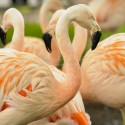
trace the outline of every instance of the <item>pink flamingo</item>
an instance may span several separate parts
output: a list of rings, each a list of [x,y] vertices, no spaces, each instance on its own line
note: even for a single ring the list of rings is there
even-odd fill
[[[95,50],[93,51],[89,50],[83,59],[81,67],[82,79],[82,83],[80,87],[80,92],[84,100],[90,101],[92,102],[101,103],[111,107],[120,109],[122,112],[124,124],[125,124],[125,111],[124,104],[125,100],[123,94],[124,96],[124,62],[125,46],[124,41],[125,43],[125,33],[121,33],[113,35],[99,43],[99,44]],[[56,25],[54,20],[52,27],[51,25],[50,25],[51,33],[55,26],[53,25]],[[87,41],[86,40],[83,42],[82,39],[78,39],[78,41],[82,41],[83,43],[84,44],[83,46],[85,46]],[[83,48],[79,45],[81,44],[77,44],[77,47],[80,47],[82,52],[84,49],[84,47]],[[79,53],[79,51],[78,49],[74,52]],[[79,38],[83,37],[81,33],[81,37],[79,37]],[[59,18],[54,18],[57,19]]]
[[[45,35],[44,38],[46,45],[51,52],[51,47],[49,43],[51,42],[48,40],[52,40],[48,38],[52,36],[51,35],[53,36],[54,34],[53,29],[55,28],[55,24],[57,21],[61,13],[63,13],[67,16],[65,17],[64,15],[64,19],[68,17],[68,15],[70,19],[70,15],[74,15],[72,13],[74,13],[73,10],[71,14],[71,11],[70,10],[68,14],[68,11],[67,14],[64,10],[60,10],[56,12],[53,16],[50,22],[48,28],[47,26],[46,35],[45,33],[46,37]],[[97,31],[101,30],[100,29],[100,28],[95,20],[95,19],[92,14],[93,13],[90,14],[91,11],[87,12],[86,11],[87,15],[89,12],[89,14],[88,18],[90,15],[90,19],[93,19],[94,20],[94,24],[92,25],[96,26],[92,28],[94,32]],[[59,116],[61,115],[59,114],[58,114],[54,116],[55,119]],[[81,125],[84,123],[79,123],[78,121],[79,125],[81,124]],[[82,29],[82,32],[83,30],[86,34],[85,30]],[[84,34],[80,33],[82,34],[82,38]],[[64,26],[66,25],[61,25],[61,24],[59,25]],[[76,103],[77,101],[77,100],[80,98],[77,98]],[[86,46],[82,46],[83,48]],[[65,32],[60,31],[63,33]],[[60,19],[62,17],[61,15]],[[65,116],[64,114],[63,118]],[[65,22],[67,22],[66,20]],[[84,9],[84,6],[83,7]],[[75,8],[74,9],[75,11]],[[76,11],[77,13],[77,10]],[[79,59],[79,56],[78,57]]]
[[[48,19],[51,17],[47,16],[51,14],[49,12],[55,13],[54,12],[57,10],[63,8],[61,2],[58,0],[44,0],[42,5],[40,9],[39,19],[40,21],[40,25],[43,32],[45,32],[47,26],[49,21]],[[49,59],[52,65],[57,66],[59,63],[61,55],[58,47],[57,42],[56,43],[54,38],[52,41],[53,41],[52,44],[53,52],[51,52]]]
[[[77,5],[70,8],[63,14],[59,20],[56,28],[56,32],[58,44],[59,47],[66,63],[66,75],[65,79],[59,82],[57,79],[61,76],[57,72],[61,72],[54,67],[53,68],[34,55],[28,53],[22,52],[17,51],[12,49],[1,49],[0,51],[1,59],[0,57],[1,63],[1,68],[0,70],[2,75],[0,76],[1,84],[1,105],[1,109],[3,110],[0,114],[0,121],[4,121],[1,125],[16,124],[25,124],[32,121],[36,120],[41,117],[42,118],[50,114],[56,110],[60,107],[60,108],[70,100],[75,95],[79,88],[80,84],[80,68],[78,62],[73,54],[73,51],[69,41],[68,32],[68,26],[70,22],[74,20],[82,26],[89,29],[93,32],[93,44],[92,49],[96,49],[95,48],[98,42],[98,38],[100,34],[99,28],[95,19],[92,15],[91,12],[87,6],[80,4],[82,5]],[[17,67],[17,71],[13,70],[13,72],[9,72],[13,67]],[[70,18],[69,18],[75,12],[77,13]],[[2,120],[6,118],[10,118],[7,120]],[[2,36],[2,32],[0,32],[0,36]],[[56,77],[52,76],[56,73]],[[14,120],[16,116],[17,120]],[[68,49],[68,54],[66,53]],[[64,81],[64,85],[62,84]],[[85,18],[85,20],[82,19]],[[8,25],[5,26],[8,27]],[[36,116],[33,115],[36,114]]]
[[[100,43],[94,51],[89,50],[83,59],[81,67],[82,81],[80,88],[80,91],[83,98],[88,101],[94,102],[101,103],[108,106],[119,109],[122,111],[123,119],[125,125],[125,110],[124,106],[125,102],[124,93],[124,86],[125,79],[124,74],[125,68],[124,70],[125,65],[124,65],[125,45],[125,33],[119,33],[121,34],[116,34],[109,37],[101,42]]]
[[[3,28],[5,24],[6,26],[6,21],[10,21],[8,22],[7,23],[11,23],[13,28],[14,28],[15,33],[14,31],[12,42],[6,45],[5,47],[10,48],[10,47],[17,50],[24,52],[32,53],[39,57],[45,61],[49,64],[52,64],[56,66],[59,62],[60,58],[60,52],[58,47],[56,43],[54,45],[54,50],[51,54],[46,51],[45,46],[42,40],[38,38],[32,37],[24,37],[24,40],[22,39],[17,40],[18,36],[17,38],[18,33],[22,32],[22,33],[18,35],[20,35],[24,36],[24,20],[21,14],[15,9],[8,9],[5,13],[3,17],[3,22],[2,26],[1,26],[4,32],[7,32],[7,30]],[[40,23],[41,27],[43,30],[44,31],[46,27],[47,23],[47,16],[49,12],[53,12],[59,8],[61,8],[61,5],[58,0],[48,0],[44,2],[40,10]],[[18,18],[18,20],[15,20],[15,18]],[[11,18],[8,17],[12,16],[11,17]],[[43,15],[45,14],[46,16]],[[7,20],[5,19],[8,18]],[[11,29],[11,26],[10,27]]]
[[[72,22],[73,25],[75,29],[74,32],[74,37],[72,42],[73,50],[74,48],[74,53],[75,53],[78,60],[80,60],[82,54],[85,48],[85,43],[82,41],[87,41],[87,30],[78,25],[76,22]],[[53,45],[56,44],[56,38],[55,40],[54,30],[56,25],[59,18],[64,12],[66,10],[60,9],[62,10],[57,10],[53,15],[47,27],[46,26],[46,31],[44,32],[49,32],[49,35],[50,33],[53,37],[52,38],[52,42],[51,42]],[[52,48],[52,53],[55,48],[53,46],[51,48],[49,47],[51,51]],[[64,72],[65,70],[65,65],[64,63],[63,70]],[[47,47],[47,43],[45,41],[45,43]],[[54,38],[54,42],[53,40]]]

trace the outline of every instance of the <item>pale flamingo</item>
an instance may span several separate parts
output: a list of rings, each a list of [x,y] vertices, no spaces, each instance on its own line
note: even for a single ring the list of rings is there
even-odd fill
[[[84,104],[83,103],[82,98],[79,92],[78,92],[74,98],[67,104],[62,108],[55,112],[51,115],[45,119],[42,119],[31,123],[28,125],[37,125],[38,123],[41,124],[48,125],[50,124],[55,125],[57,124],[58,125],[61,121],[64,125],[64,122],[66,125],[66,121],[67,123],[67,125],[71,125],[70,123],[77,125],[91,125],[90,116],[86,113],[85,112]],[[64,121],[65,120],[66,120],[65,122]],[[67,121],[68,120],[68,123]]]
[[[18,10],[14,8],[12,8],[8,9],[5,13],[4,12],[3,19],[1,27],[1,30],[3,34],[7,34],[5,33],[12,27],[14,28],[14,32],[12,38],[12,42],[8,44],[6,44],[8,45],[4,47],[6,48],[12,48],[16,50],[25,52],[32,53],[41,58],[49,64],[50,64],[49,58],[50,54],[46,51],[44,42],[41,39],[33,37],[24,37],[24,20],[22,15]],[[4,43],[5,43],[6,35],[4,35],[5,37],[3,37],[4,41]]]
[[[61,2],[58,0],[44,0],[42,5],[40,9],[39,19],[40,21],[40,25],[43,33],[44,32],[45,32],[47,26],[49,22],[50,15],[50,11],[52,14],[57,10],[63,8]],[[58,47],[57,42],[56,43],[54,38],[52,41],[53,41],[52,44],[53,52],[51,52],[51,55],[49,59],[52,65],[57,66],[59,63],[61,55]]]
[[[84,99],[89,101],[94,102],[101,103],[114,108],[120,109],[122,112],[124,123],[125,125],[125,106],[124,108],[125,100],[125,96],[124,98],[125,93],[124,89],[125,87],[125,83],[124,85],[125,79],[125,57],[124,59],[125,53],[125,33],[119,33],[121,34],[117,34],[113,35],[106,39],[101,42],[94,51],[89,50],[83,59],[81,67],[82,79],[81,88],[80,86],[80,91]]]
[[[87,30],[78,25],[76,22],[72,22],[73,25],[75,29],[74,32],[74,37],[72,43],[72,45],[73,47],[78,60],[80,60],[81,56],[83,52],[83,50],[85,47],[85,46],[84,42],[80,42],[82,41],[80,40],[85,41],[87,40]],[[55,39],[54,34],[55,36],[55,29],[57,22],[62,14],[66,11],[62,9],[61,10],[57,10],[53,15],[50,21],[49,22],[47,27],[46,28],[45,32],[47,32],[52,35],[52,39]],[[53,49],[53,45],[50,49],[52,49],[53,52],[54,47]],[[81,46],[76,46],[79,44]],[[45,42],[44,40],[45,44],[48,44]]]
[[[52,123],[55,124],[60,124],[57,122],[62,122],[65,117],[70,117],[70,119],[68,119],[68,123],[66,123],[70,125],[70,121],[71,119],[71,124],[72,122],[71,118],[72,120],[73,119],[77,122],[73,124],[77,124],[76,123],[79,125],[88,124],[90,125],[91,123],[89,117],[88,119],[88,115],[86,116],[85,114],[85,116],[88,120],[87,119],[87,123],[84,118],[84,113],[85,111],[84,106],[80,93],[78,92],[75,97],[74,97],[72,101],[71,101],[65,106],[61,109],[59,110],[49,117],[49,119],[47,118],[48,119],[46,124],[52,124],[51,120],[52,121],[56,123]],[[75,32],[73,47],[76,47],[75,51],[76,50],[81,48],[77,48],[76,45],[77,43],[75,42],[79,42],[80,45],[81,43],[82,48],[86,46],[83,45],[83,42],[80,43],[77,39],[78,37],[79,36],[83,38],[83,34],[85,36],[83,40],[84,42],[86,38],[87,38],[87,34],[86,29],[81,28],[77,23],[73,22],[73,24],[75,27]],[[66,10],[59,10],[57,11],[56,11],[50,21],[48,26],[47,27],[46,31],[54,35],[54,31],[50,29],[55,29],[55,25],[57,22],[59,18],[65,11]],[[34,122],[31,124],[29,125],[35,125],[39,123],[41,124],[45,124],[43,119],[38,121]],[[82,52],[81,50],[77,55],[78,60],[80,59]],[[80,30],[83,32],[81,33],[77,32]],[[60,120],[56,122],[57,119],[62,119]],[[54,48],[52,46],[52,52]],[[62,78],[64,77],[60,78],[61,80],[65,78]],[[46,45],[47,47],[47,43],[45,43]],[[54,42],[56,42],[55,40]],[[51,51],[51,48],[50,49]]]
[[[125,44],[125,33],[121,33],[113,35],[100,43],[94,51],[89,50],[88,52],[83,59],[81,68],[82,76],[82,83],[80,89],[81,94],[84,99],[88,101],[101,103],[114,108],[118,108],[122,111],[124,123],[125,125],[125,114],[124,101],[125,103],[124,94],[124,84],[123,84],[125,79],[124,76],[124,70],[125,64],[124,64]],[[82,38],[83,36],[82,34],[80,35],[80,31],[81,33],[80,29],[79,32],[80,38],[78,42],[80,41],[84,44],[82,48],[80,43],[76,46],[81,48],[81,51],[84,51],[84,47],[86,44],[86,40],[83,43]],[[53,25],[56,25],[54,19],[53,20],[53,24],[52,21],[49,29],[53,30],[55,26]],[[79,52],[79,50],[74,47],[74,49],[77,55]],[[55,20],[58,20],[58,18],[55,18]],[[54,37],[51,32],[53,31],[49,32]]]
[[[49,18],[50,13],[54,13],[55,12],[59,9],[63,8],[59,0],[44,0],[42,5],[40,9],[39,18],[40,25],[43,32],[45,32],[47,26],[49,22],[49,20],[50,16]]]
[[[77,5],[73,7],[72,6],[73,10],[71,12],[70,8],[65,11],[61,10],[57,11],[56,16],[54,15],[56,17],[52,17],[54,18],[53,21],[51,20],[52,22],[49,23],[52,25],[49,25],[47,31],[44,36],[43,38],[44,38],[45,43],[47,43],[46,46],[49,50],[50,51],[51,51],[51,47],[50,42],[51,32],[53,35],[53,31],[52,31],[55,27],[55,22],[57,22],[56,19],[57,21],[59,14],[60,16],[60,12],[63,12],[63,14],[60,18],[59,21],[64,18],[66,20],[63,20],[63,24],[60,24],[58,21],[59,25],[58,23],[56,28],[58,28],[58,25],[64,27],[67,22],[66,18],[67,18],[76,13],[77,13],[77,12],[80,8],[82,12],[82,8],[86,8],[86,6],[84,5]],[[98,42],[100,35],[100,28],[97,23],[91,12],[90,10],[89,12],[88,8],[85,13],[86,15],[86,16],[82,18],[86,20],[88,18],[90,19],[88,20],[92,20],[94,21],[88,21],[92,23],[91,27],[89,28],[92,29],[93,32],[96,32],[97,30],[97,34],[96,38]],[[60,119],[60,115],[63,113],[60,113],[60,109],[58,114],[58,110],[54,116],[54,119],[57,119],[59,117]],[[60,31],[63,35],[65,32],[67,33],[68,31],[63,31],[63,27],[62,30],[60,26]],[[69,105],[69,107],[70,108],[72,109],[70,110],[74,110],[75,107],[74,105],[74,108],[70,107],[71,105]],[[72,19],[75,17],[72,17],[71,21],[75,21]],[[77,16],[75,19],[76,23],[77,21]],[[68,25],[70,22],[68,20],[67,28],[68,26]],[[67,112],[65,112],[63,117],[65,116]],[[77,102],[79,98],[75,98],[78,99],[74,102]],[[79,125],[81,124],[81,125],[84,123],[79,123],[78,121]],[[79,9],[78,10],[75,8],[79,7]],[[96,45],[94,46],[91,48],[96,47]],[[63,110],[65,111],[66,109],[64,108]],[[70,102],[69,104],[71,103],[72,105],[73,103]],[[68,51],[67,49],[64,51]],[[54,34],[58,35],[57,33]],[[82,36],[83,38],[84,33]],[[68,103],[67,105],[65,106],[68,106]],[[57,31],[59,32],[58,29]],[[70,55],[69,58],[70,60]],[[66,47],[65,45],[64,47]],[[66,64],[67,66],[67,63]]]
[[[101,1],[97,0],[93,0],[93,1],[89,3],[89,5],[96,17],[98,22],[99,22],[100,27],[104,29],[112,29],[116,28],[125,22],[125,16],[124,18],[125,12],[125,1],[123,0],[99,0]]]
[[[75,53],[78,60],[80,60],[82,54],[85,47],[85,45],[84,41],[87,41],[87,30],[78,25],[76,22],[72,22],[73,25],[75,29],[74,32],[74,36],[72,44],[74,50],[74,54]],[[55,34],[54,32],[56,31],[54,31],[58,20],[60,16],[64,13],[65,10],[61,9],[62,10],[57,10],[53,15],[47,27],[46,26],[46,31],[44,32],[49,32],[47,33],[51,34],[52,38],[52,42],[51,42],[53,45],[56,44]],[[51,48],[51,44],[49,48],[53,53],[54,47],[52,46]],[[65,65],[64,63],[63,70],[64,72],[65,70]],[[44,41],[46,45],[47,47],[49,43],[46,43],[46,41]],[[54,38],[54,42],[53,40]]]
[[[3,22],[2,26],[1,26],[4,32],[8,32],[6,31],[8,30],[4,29],[6,22],[12,23],[11,24],[13,27],[15,32],[16,32],[13,36],[12,42],[8,44],[4,47],[9,48],[11,48],[10,47],[20,51],[31,53],[35,54],[36,55],[45,61],[49,64],[52,64],[56,66],[59,62],[60,58],[60,54],[59,49],[56,42],[53,42],[53,48],[54,48],[52,53],[51,54],[46,51],[45,46],[42,40],[38,38],[32,37],[24,37],[24,42],[23,40],[24,32],[22,32],[24,29],[24,21],[22,16],[17,10],[13,9],[8,9],[5,13],[3,17]],[[47,16],[49,12],[53,12],[57,10],[57,9],[62,7],[58,0],[48,0],[44,2],[40,10],[40,24],[43,30],[44,31],[46,27],[48,18]],[[20,35],[21,38],[22,35],[22,39],[18,39],[19,37],[15,37],[16,33]],[[15,20],[15,18],[18,18],[18,20]],[[9,17],[11,18],[8,18]]]
[[[98,27],[97,22],[95,20],[95,18],[91,15],[91,12],[88,7],[84,5],[77,5],[70,8],[62,15],[56,27],[56,35],[57,35],[58,46],[59,45],[61,51],[64,58],[64,61],[67,61],[68,63],[66,63],[66,74],[68,75],[66,76],[65,80],[63,80],[63,82],[72,82],[70,84],[67,85],[58,84],[56,85],[57,82],[49,71],[50,74],[48,74],[44,71],[43,70],[40,70],[40,66],[38,66],[38,69],[36,69],[36,65],[35,68],[36,70],[40,70],[42,72],[42,76],[46,76],[46,77],[43,77],[47,79],[44,79],[46,81],[47,80],[47,83],[48,87],[51,87],[48,91],[46,90],[45,93],[49,93],[49,95],[47,94],[45,98],[50,97],[50,102],[54,103],[52,106],[49,106],[49,108],[46,107],[44,105],[43,110],[49,110],[50,112],[47,112],[48,114],[45,113],[45,115],[42,110],[38,109],[35,107],[35,109],[34,108],[31,108],[32,105],[31,105],[35,101],[27,103],[30,104],[31,106],[28,105],[28,107],[25,108],[26,105],[23,105],[23,103],[26,103],[27,104],[24,100],[28,98],[29,100],[26,101],[29,101],[30,99],[28,97],[29,97],[29,94],[31,99],[31,96],[33,96],[35,98],[38,97],[37,100],[38,105],[40,103],[40,100],[43,101],[49,102],[49,100],[46,99],[41,100],[42,97],[39,95],[41,98],[38,97],[38,96],[33,96],[35,92],[32,90],[36,89],[35,86],[39,89],[39,87],[43,87],[43,90],[45,88],[45,85],[42,86],[42,85],[40,86],[36,83],[33,84],[33,82],[38,82],[40,81],[34,78],[35,80],[32,81],[32,82],[30,81],[32,78],[31,77],[32,76],[33,68],[32,69],[32,72],[28,70],[28,68],[27,67],[31,68],[30,61],[36,62],[39,63],[39,65],[41,64],[41,61],[42,61],[42,64],[44,64],[46,68],[45,69],[48,71],[49,70],[49,68],[54,71],[52,73],[56,75],[56,78],[58,78],[60,73],[59,73],[60,71],[55,68],[50,68],[51,66],[49,66],[43,62],[42,60],[36,57],[35,55],[29,54],[28,53],[18,52],[11,49],[1,49],[1,57],[3,57],[3,58],[1,62],[4,62],[1,64],[1,68],[3,68],[1,72],[3,73],[3,75],[1,75],[2,78],[1,79],[4,82],[3,79],[5,75],[4,72],[6,72],[6,68],[11,67],[11,65],[15,65],[18,64],[19,61],[19,66],[16,66],[17,68],[20,67],[20,70],[18,70],[19,72],[17,74],[19,74],[20,75],[21,72],[20,70],[23,70],[23,68],[21,67],[21,63],[23,65],[23,67],[26,67],[27,70],[24,71],[30,72],[30,76],[27,76],[29,79],[28,78],[25,78],[26,76],[24,76],[23,80],[20,82],[23,83],[23,80],[27,83],[24,84],[21,86],[21,84],[18,83],[19,81],[18,81],[19,79],[14,79],[14,80],[18,80],[16,81],[17,83],[13,84],[11,82],[12,87],[16,87],[14,86],[16,84],[17,88],[13,90],[16,91],[18,94],[25,95],[28,93],[28,97],[20,96],[20,98],[18,98],[18,95],[14,98],[15,97],[15,94],[14,97],[9,93],[11,95],[8,97],[7,98],[9,101],[8,102],[11,102],[8,104],[10,107],[2,111],[0,115],[2,116],[2,117],[0,117],[2,119],[2,117],[5,117],[5,116],[2,116],[2,114],[6,113],[6,111],[10,110],[10,109],[16,110],[15,107],[11,107],[12,105],[24,110],[25,111],[26,110],[27,112],[29,111],[29,108],[31,112],[31,109],[34,109],[33,111],[35,110],[35,112],[39,111],[37,114],[39,114],[40,111],[42,115],[42,117],[44,117],[53,111],[56,110],[61,104],[64,105],[68,100],[72,98],[76,92],[77,91],[80,84],[80,71],[78,62],[76,61],[75,56],[72,55],[73,51],[72,51],[72,48],[70,47],[69,37],[67,35],[68,34],[68,24],[72,21],[75,20],[78,23],[84,27],[87,28],[93,32],[93,46],[92,46],[92,49],[95,49],[96,46],[98,42],[98,39],[97,39],[99,37],[98,35],[100,35],[99,27]],[[19,120],[19,118],[18,121],[15,120],[15,122],[22,122],[22,119],[24,120],[23,122],[28,122],[32,120],[35,120],[33,112],[33,117],[34,119],[32,119],[32,116],[31,119],[29,118],[29,121],[27,119],[24,114],[26,113],[24,112],[24,114],[20,114],[20,115],[23,115],[22,117],[22,119]],[[57,95],[55,95],[56,96],[55,99],[54,99],[55,101],[52,101],[52,96],[54,93],[57,93]],[[17,113],[15,114],[5,114],[5,115],[8,115],[7,118],[9,115],[12,115],[10,118],[12,118],[12,116],[17,115]],[[72,18],[68,18],[71,17],[72,13],[76,12],[76,14]],[[18,105],[17,100],[23,102],[21,105]],[[7,63],[9,64],[8,67],[6,67],[6,66],[2,67],[2,64],[5,65]],[[29,64],[29,65],[24,65],[25,59],[26,61],[28,60],[27,64]],[[3,104],[2,108],[6,108],[6,103]],[[48,77],[53,79],[48,82],[48,79],[47,78]],[[53,88],[56,87],[56,91],[52,91]],[[60,91],[61,88],[66,93],[62,93],[62,91]],[[12,123],[10,121],[13,120],[7,120],[6,122]],[[13,59],[16,59],[16,63],[14,63]],[[49,103],[42,102],[47,105],[48,104],[49,105]],[[52,107],[54,104],[57,105],[53,108]],[[22,75],[29,75],[25,73],[25,74],[22,73]],[[30,58],[26,56],[32,55]],[[28,89],[33,92],[30,92],[27,90],[26,89]],[[27,88],[21,91],[22,88]],[[15,56],[17,54],[17,57],[15,58],[13,56]],[[12,59],[13,63],[10,63],[11,60]],[[3,125],[9,124],[8,123],[5,124],[4,122]],[[10,72],[7,72],[8,76]],[[38,75],[40,77],[40,73],[38,73]],[[11,91],[13,88],[7,91]],[[25,121],[25,119],[23,119],[25,117],[27,121]],[[68,49],[68,54],[66,54]],[[31,58],[31,57],[34,57],[35,59]],[[33,73],[34,75],[37,75],[37,74]],[[38,93],[42,91],[37,91]],[[43,75],[43,72],[46,73]],[[67,88],[70,88],[70,91]],[[62,101],[64,101],[63,104],[62,104]],[[29,80],[29,81],[25,81],[25,80]],[[6,83],[6,87],[8,87]],[[33,88],[32,88],[32,84],[33,84]],[[58,94],[58,98],[56,98]],[[77,13],[79,11],[80,13]],[[63,26],[63,28],[60,27]],[[63,37],[62,37],[62,34],[63,34]],[[14,76],[16,77],[14,73]],[[5,83],[3,85],[3,88]],[[59,87],[59,90],[58,90],[58,87]],[[61,97],[59,96],[61,94]],[[2,97],[6,99],[5,97]],[[51,111],[50,111],[50,108],[51,108]],[[11,112],[11,113],[14,113],[14,112]],[[84,18],[84,20],[82,20]],[[8,51],[7,53],[6,51]],[[13,58],[11,58],[12,56]],[[21,59],[21,57],[23,58]],[[69,59],[68,57],[70,57]],[[75,65],[73,65],[74,63]],[[74,69],[72,67],[74,67]],[[77,72],[77,74],[75,74]],[[49,77],[50,75],[51,77]],[[51,84],[49,82],[51,82]],[[22,87],[21,89],[20,87]],[[51,90],[51,92],[49,90]],[[59,91],[61,92],[59,93]],[[33,93],[32,95],[31,93]],[[69,95],[71,96],[69,97]],[[65,95],[66,97],[64,97]],[[63,99],[61,97],[63,97]],[[5,102],[7,101],[5,100]],[[58,102],[59,100],[60,102]],[[57,102],[57,104],[55,104]],[[17,104],[15,104],[16,102]],[[33,105],[34,107],[35,105]],[[89,23],[86,23],[89,22]],[[64,45],[67,44],[67,45]],[[19,59],[18,59],[19,56]],[[6,60],[3,60],[6,59]],[[58,77],[57,74],[58,74]],[[52,81],[55,81],[55,82]],[[65,86],[65,87],[62,87]],[[64,88],[67,87],[67,88]],[[3,95],[3,92],[2,95]],[[42,107],[42,104],[41,104]],[[14,125],[14,122],[13,125]],[[55,83],[55,85],[54,84]]]

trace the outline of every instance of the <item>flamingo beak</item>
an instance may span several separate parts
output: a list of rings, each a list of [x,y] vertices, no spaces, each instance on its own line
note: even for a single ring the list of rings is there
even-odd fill
[[[92,38],[92,45],[91,49],[94,50],[97,46],[100,40],[102,34],[101,31],[97,31],[93,33]]]
[[[74,113],[71,115],[71,119],[75,121],[77,121],[75,122],[79,124],[77,125],[89,125],[89,123],[84,113],[82,112],[76,112],[78,113]]]
[[[50,53],[52,52],[51,45],[52,36],[48,33],[44,33],[42,37],[44,41],[47,51]]]
[[[2,28],[0,26],[0,38],[4,46],[5,44],[6,46],[6,34]]]

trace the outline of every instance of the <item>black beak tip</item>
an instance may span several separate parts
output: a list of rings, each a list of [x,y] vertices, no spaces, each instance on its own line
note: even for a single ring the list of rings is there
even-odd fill
[[[42,37],[46,47],[47,50],[50,54],[52,52],[51,45],[52,36],[48,33],[44,33]]]
[[[6,34],[0,26],[0,38],[4,46],[5,44],[6,46]]]
[[[94,33],[93,36],[92,41],[92,45],[91,49],[94,50],[97,46],[100,40],[102,34],[101,31],[98,31]]]

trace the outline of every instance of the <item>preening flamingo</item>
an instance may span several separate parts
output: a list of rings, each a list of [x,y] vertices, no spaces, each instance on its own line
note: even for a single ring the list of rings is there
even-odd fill
[[[123,0],[99,0],[101,1],[97,0],[94,0],[89,3],[90,8],[94,11],[93,12],[97,18],[97,22],[98,21],[101,28],[106,29],[112,29],[116,28],[125,22],[125,8],[124,10],[125,6],[125,1]]]
[[[82,26],[90,30],[94,33],[93,36],[93,44],[92,49],[95,49],[99,39],[100,33],[97,23],[94,18],[88,13],[86,16],[86,12],[90,12],[89,11],[88,7],[84,5],[76,5],[71,8],[67,9],[67,11],[62,15],[57,24],[56,31],[58,45],[60,49],[66,63],[66,77],[64,81],[59,81],[55,79],[58,77],[54,77],[50,67],[51,67],[39,58],[34,55],[29,53],[21,52],[11,49],[0,49],[0,62],[1,66],[0,70],[1,74],[0,78],[1,84],[0,90],[1,96],[1,107],[0,117],[1,125],[8,125],[26,124],[37,119],[45,117],[49,115],[53,112],[65,105],[75,95],[79,88],[81,80],[80,69],[79,64],[74,55],[68,35],[68,29],[67,27],[70,22],[74,20]],[[77,13],[71,17],[71,13],[80,11]],[[55,68],[54,68],[55,72],[61,72]],[[9,25],[4,28],[7,29]],[[82,19],[85,18],[85,20]]]

